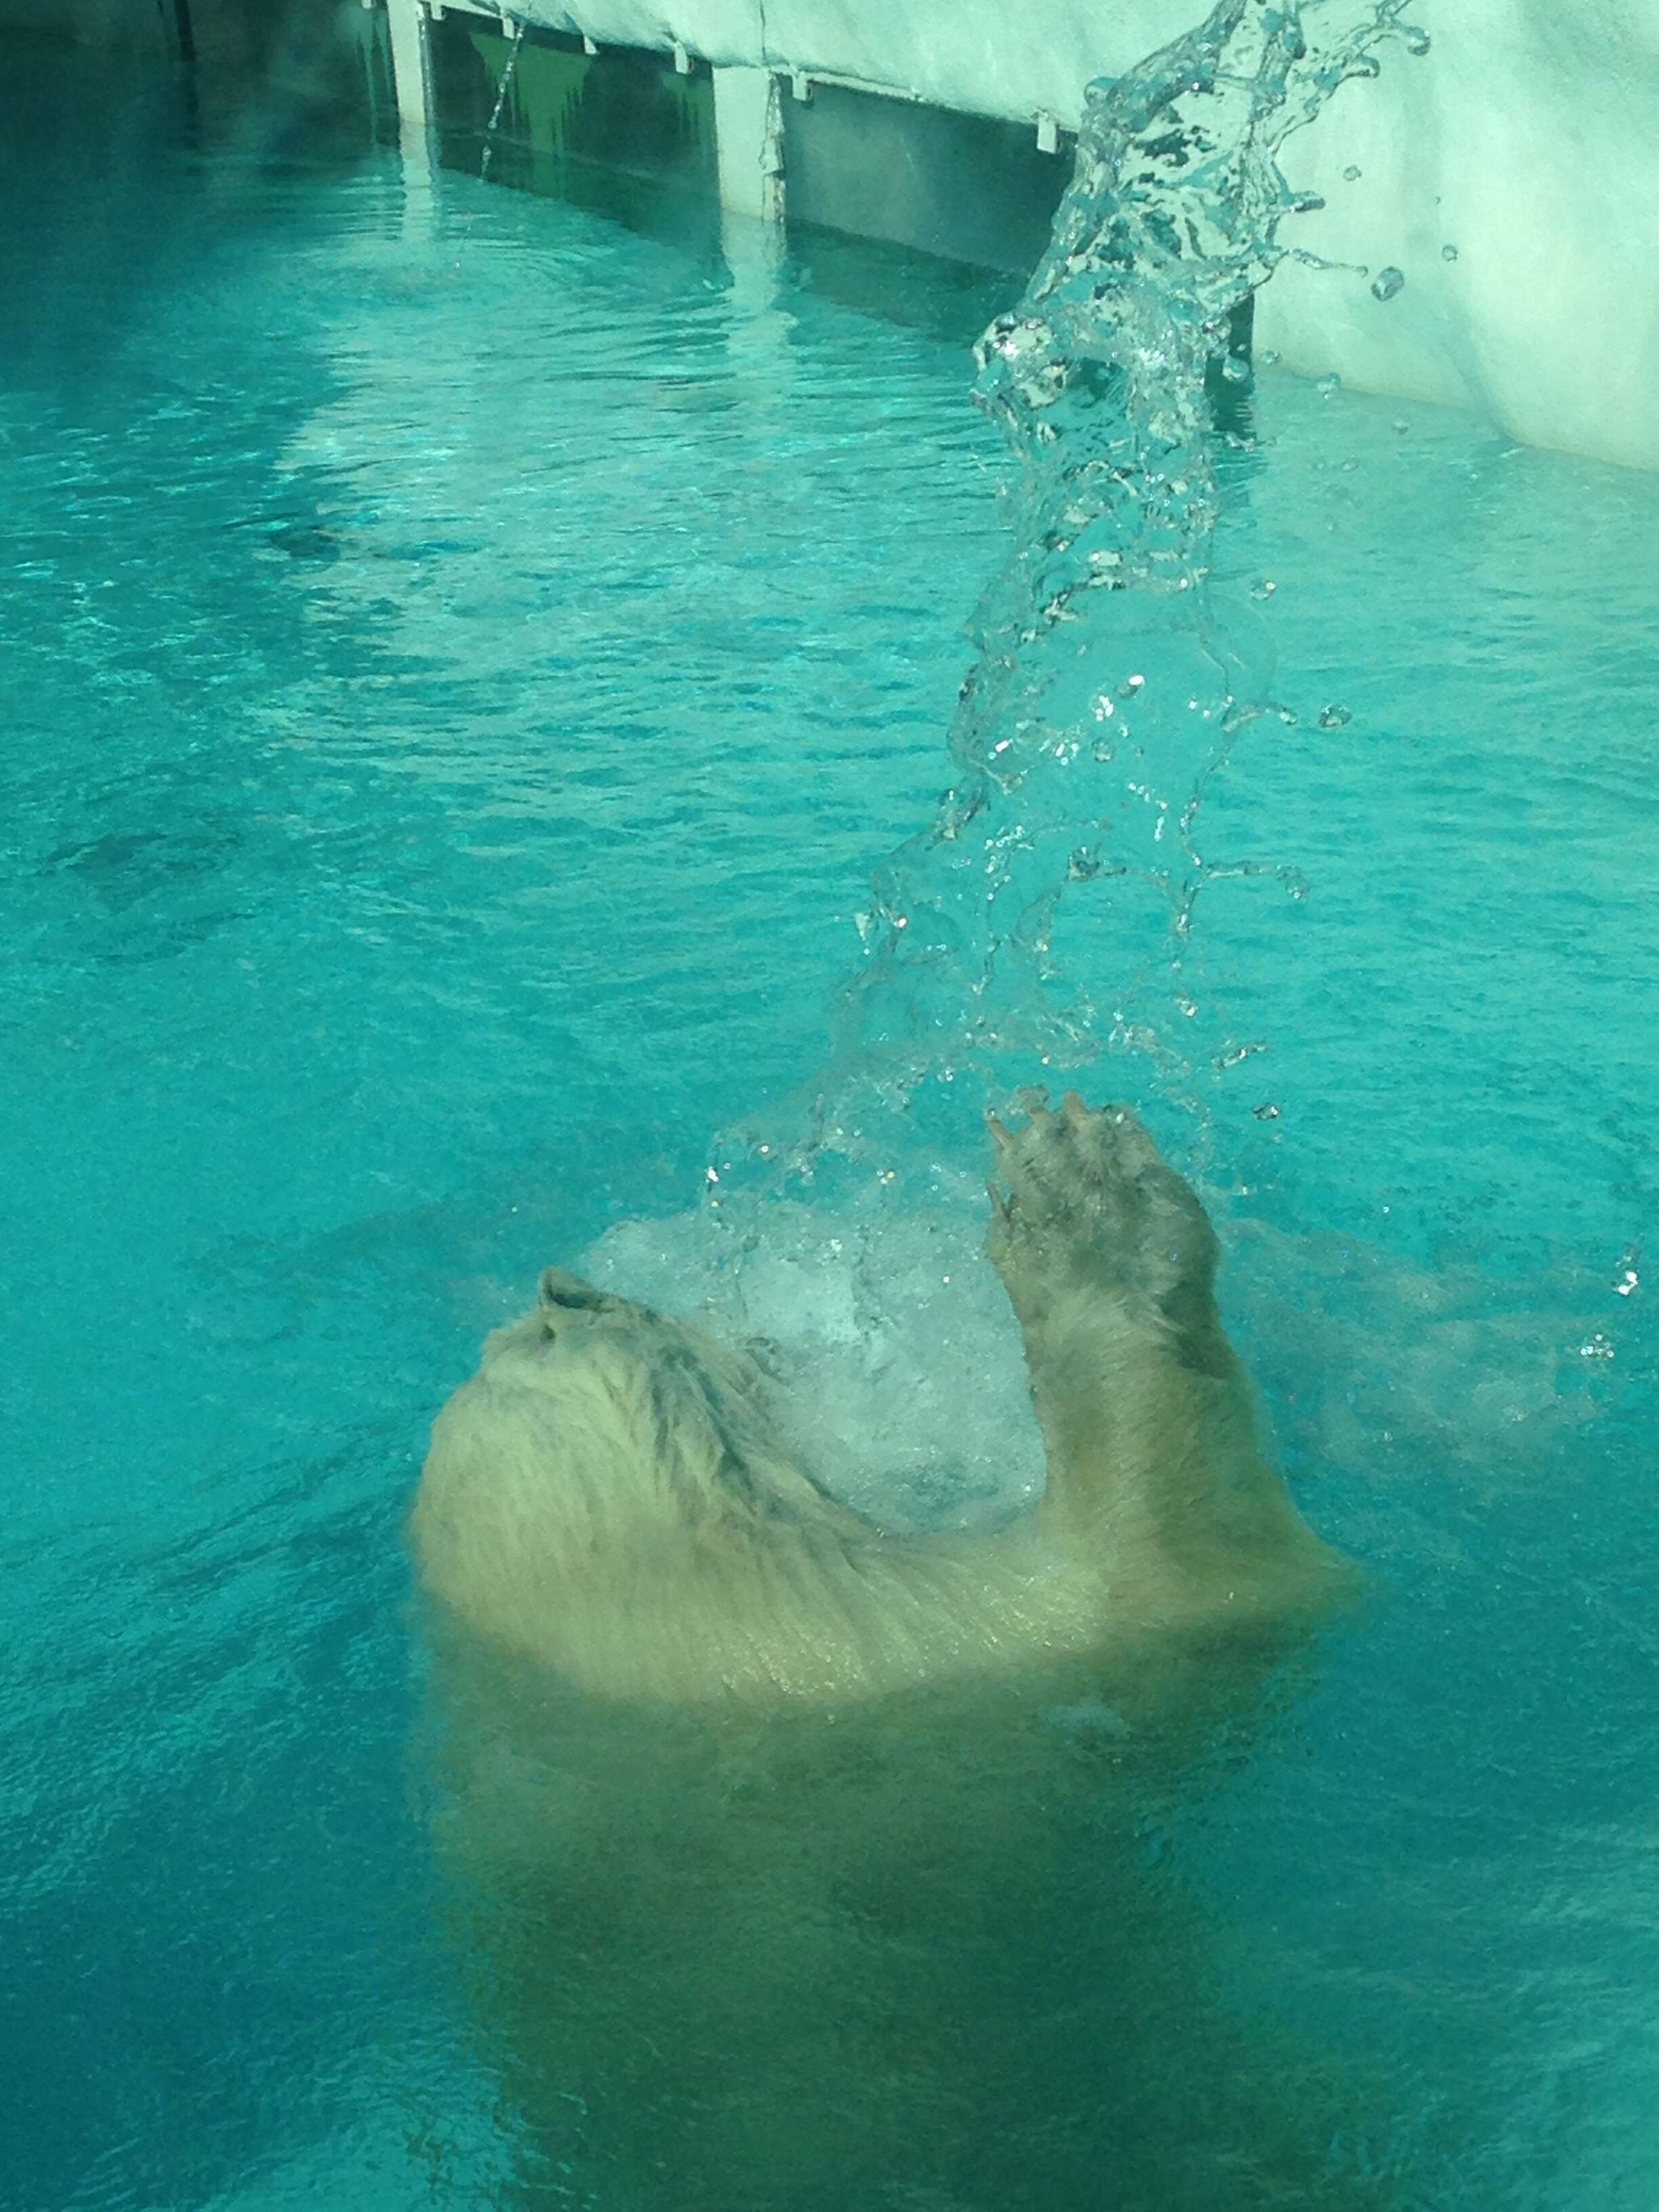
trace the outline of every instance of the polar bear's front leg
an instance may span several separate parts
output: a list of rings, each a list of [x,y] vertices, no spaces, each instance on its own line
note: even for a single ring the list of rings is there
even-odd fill
[[[988,1246],[1023,1328],[1033,1395],[1048,1450],[1048,1488],[1041,1513],[1073,1550],[1091,1550],[1130,1588],[1183,1593],[1200,1607],[1247,1587],[1328,1573],[1335,1563],[1305,1527],[1258,1443],[1249,1385],[1225,1337],[1212,1295],[1218,1243],[1200,1202],[1126,1107],[1090,1110],[1071,1092],[1055,1111],[1035,1096],[1018,1132],[990,1120],[997,1156]]]

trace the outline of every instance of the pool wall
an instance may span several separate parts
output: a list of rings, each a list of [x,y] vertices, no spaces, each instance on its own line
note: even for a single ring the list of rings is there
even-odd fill
[[[1389,48],[1380,82],[1350,87],[1291,147],[1290,175],[1325,203],[1304,216],[1295,243],[1347,269],[1285,264],[1261,299],[1256,342],[1310,375],[1334,372],[1359,389],[1472,406],[1518,441],[1632,465],[1659,464],[1659,18],[1646,0],[1587,0],[1570,11],[1544,10],[1521,0],[1424,0],[1425,56]],[[1035,149],[1063,163],[1089,79],[1121,72],[1194,20],[1197,0],[1135,0],[1105,11],[1082,0],[1050,0],[1036,21],[993,1],[766,0],[593,0],[571,9],[533,0],[488,20],[672,56],[679,69],[713,68],[720,199],[735,214],[779,222],[798,187],[831,227],[916,243],[931,223],[941,252],[974,258],[938,208],[963,199],[940,167],[958,144],[926,111],[1022,125]],[[809,153],[799,124],[820,88],[875,96],[910,114],[884,134],[903,143],[897,171],[911,219],[872,186],[871,128],[850,134],[838,167],[820,130]],[[386,0],[403,116],[417,135],[431,120],[427,25],[453,12],[434,0]]]

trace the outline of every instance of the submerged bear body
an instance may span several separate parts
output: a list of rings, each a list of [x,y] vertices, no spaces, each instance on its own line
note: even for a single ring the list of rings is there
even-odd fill
[[[1146,1862],[1141,1828],[1205,1726],[1241,1712],[1349,1577],[1301,1520],[1258,1444],[1249,1393],[1213,1307],[1214,1238],[1197,1200],[1126,1111],[1087,1112],[1074,1097],[998,1141],[991,1250],[1020,1319],[1049,1473],[1040,1506],[995,1535],[892,1538],[830,1498],[783,1449],[759,1372],[690,1327],[550,1272],[535,1312],[498,1334],[437,1422],[412,1525],[431,1630],[443,1830],[466,1905],[480,2005],[525,2130],[520,2202],[613,2203],[629,2212],[973,2212],[1025,2203],[1053,2212],[1236,2212],[1381,2202],[1325,2171],[1321,2069],[1267,2061],[1273,2034],[1235,2018],[1206,1914]]]

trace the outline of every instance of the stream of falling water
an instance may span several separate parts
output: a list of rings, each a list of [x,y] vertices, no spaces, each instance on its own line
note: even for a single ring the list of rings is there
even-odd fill
[[[1401,19],[1404,2],[1222,0],[1204,22],[1128,74],[1089,86],[1073,179],[1057,214],[1050,245],[1020,300],[978,342],[975,401],[1000,424],[1013,453],[1011,556],[984,592],[969,633],[975,651],[948,738],[953,778],[931,823],[879,869],[861,926],[866,959],[836,1007],[830,1059],[786,1126],[758,1123],[732,1135],[728,1148],[811,1171],[828,1153],[875,1164],[894,1150],[893,1115],[949,1090],[960,1125],[1018,1085],[1117,1053],[1142,1059],[1114,1087],[1146,1090],[1191,1117],[1190,1152],[1203,1160],[1206,1082],[1252,1050],[1188,982],[1202,896],[1228,878],[1268,874],[1300,897],[1301,878],[1269,859],[1212,854],[1201,839],[1205,788],[1247,726],[1277,715],[1270,631],[1247,586],[1217,574],[1216,538],[1231,496],[1257,464],[1248,421],[1249,367],[1233,337],[1246,304],[1294,246],[1280,239],[1285,219],[1314,204],[1280,173],[1279,149],[1348,79],[1374,76],[1389,40],[1425,53],[1428,39]]]

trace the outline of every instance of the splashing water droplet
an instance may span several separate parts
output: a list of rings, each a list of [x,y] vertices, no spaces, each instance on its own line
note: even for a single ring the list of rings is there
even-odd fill
[[[1352,720],[1352,711],[1345,706],[1338,703],[1330,703],[1322,709],[1318,718],[1318,726],[1323,730],[1334,730],[1346,726]]]
[[[1381,270],[1370,285],[1371,294],[1380,301],[1386,301],[1395,297],[1403,289],[1406,281],[1403,272],[1398,268],[1391,265]]]
[[[495,101],[483,134],[483,143],[479,171],[480,182],[487,182],[495,151],[496,131],[513,87],[520,50],[524,41],[526,26],[521,21],[514,24],[512,41],[500,81]]]

